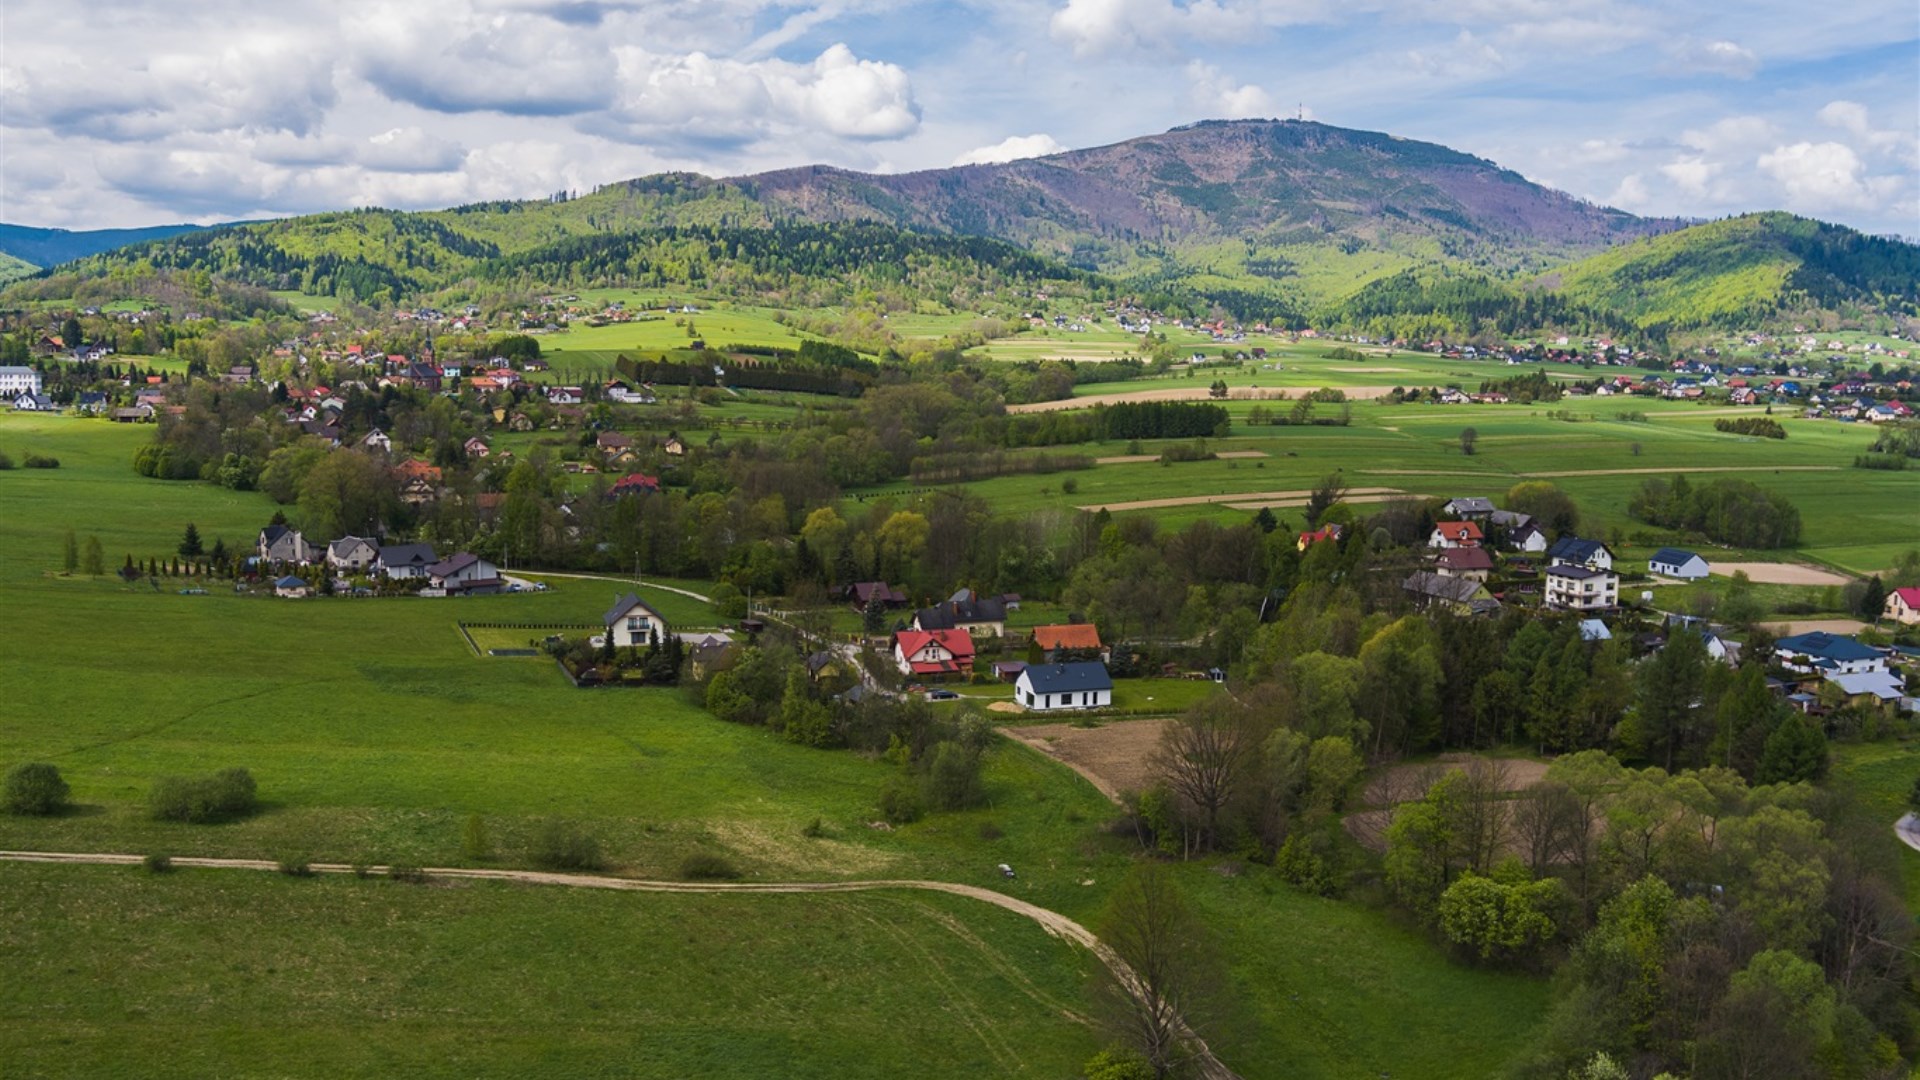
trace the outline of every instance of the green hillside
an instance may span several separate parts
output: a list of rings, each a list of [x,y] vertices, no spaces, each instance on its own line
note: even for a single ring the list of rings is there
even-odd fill
[[[38,273],[39,267],[12,255],[0,251],[0,285]]]
[[[1674,328],[1755,326],[1784,315],[1815,310],[1873,310],[1910,316],[1920,311],[1920,247],[1784,213],[1772,212],[1736,217],[1634,242],[1582,260],[1540,279],[1539,285],[1560,291],[1573,304],[1615,312],[1641,326],[1665,325]]]

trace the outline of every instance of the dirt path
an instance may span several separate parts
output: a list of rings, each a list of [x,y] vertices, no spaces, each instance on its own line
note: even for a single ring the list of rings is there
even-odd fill
[[[1097,405],[1145,401],[1196,401],[1217,400],[1208,386],[1197,386],[1090,395],[1054,401],[1027,403],[1007,406],[1007,413],[1028,413],[1090,408]],[[1257,401],[1290,399],[1323,388],[1315,385],[1282,387],[1234,387],[1229,389],[1228,400],[1241,401]],[[1342,391],[1348,400],[1368,400],[1389,396],[1393,386],[1340,386],[1331,388]],[[1320,404],[1319,408],[1331,408],[1335,406]]]
[[[1126,510],[1156,509],[1213,503],[1260,503],[1271,501],[1277,505],[1299,500],[1302,505],[1312,494],[1312,490],[1292,490],[1288,491],[1259,491],[1197,496],[1174,497],[1115,503],[1082,505],[1079,509],[1092,512],[1104,509],[1114,512]],[[1349,488],[1344,497],[1349,500],[1370,495],[1391,496],[1402,494],[1399,489],[1382,487]]]
[[[1842,466],[1814,465],[1786,465],[1782,466],[1738,466],[1622,468],[1591,470],[1551,471],[1518,473],[1513,475],[1536,478],[1630,475],[1679,474],[1739,472],[1794,472],[1839,471]]]
[[[624,585],[631,589],[637,585],[633,579],[603,575],[521,570],[518,574],[534,577],[608,581]],[[711,598],[682,588],[642,580],[637,583],[640,588],[653,589],[678,594],[702,602],[711,603]]]
[[[1835,572],[1800,564],[1751,562],[1728,562],[1710,561],[1710,572],[1715,576],[1730,577],[1736,572],[1745,572],[1749,579],[1755,583],[1818,586],[1847,584],[1851,579]]]
[[[829,882],[733,883],[660,881],[534,871],[455,868],[424,868],[422,872],[436,878],[504,881],[526,884],[641,892],[697,894],[798,894],[843,893],[884,890],[914,890],[947,893],[996,906],[1036,922],[1045,932],[1091,950],[1125,985],[1137,985],[1131,969],[1087,928],[1064,915],[990,889],[958,883],[911,879]],[[144,856],[114,853],[0,851],[0,861],[58,864],[139,866]],[[178,857],[171,860],[177,867],[274,871],[279,867],[274,861],[199,857]],[[1198,1055],[1201,1074],[1209,1080],[1240,1080],[1190,1031]],[[339,874],[355,873],[355,868],[346,864],[314,863],[308,868],[314,873]],[[375,865],[365,870],[384,876],[389,868]]]
[[[1833,618],[1829,619],[1788,619],[1763,622],[1759,625],[1779,635],[1819,632],[1842,635],[1853,635],[1869,629],[1869,624],[1856,619]]]

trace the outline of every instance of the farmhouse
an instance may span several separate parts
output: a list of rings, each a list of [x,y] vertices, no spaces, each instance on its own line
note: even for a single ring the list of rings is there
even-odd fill
[[[924,678],[941,678],[952,675],[965,676],[971,672],[975,654],[972,637],[961,629],[931,630],[902,630],[894,635],[893,660],[903,674]]]
[[[1037,626],[1032,630],[1031,639],[1035,647],[1039,649],[1047,662],[1051,663],[1059,659],[1058,653],[1074,653],[1097,652],[1103,661],[1110,660],[1111,650],[1102,644],[1096,627],[1089,623]]]
[[[352,535],[329,542],[325,558],[328,567],[336,571],[357,573],[372,567],[379,558],[379,549],[373,540]]]
[[[470,553],[459,553],[426,569],[426,574],[432,587],[445,590],[449,595],[462,594],[482,594],[499,592],[503,585],[498,567],[488,561]]]
[[[14,400],[13,407],[15,411],[38,412],[56,412],[59,408],[48,395],[37,393],[26,392],[18,395]]]
[[[1112,704],[1113,681],[1104,664],[1095,660],[1061,664],[1030,665],[1021,672],[1015,683],[1015,700],[1033,711],[1079,710],[1106,707]]]
[[[1609,609],[1617,606],[1619,578],[1609,570],[1578,564],[1555,563],[1546,572],[1544,600],[1545,606],[1564,610],[1585,611]]]
[[[1920,587],[1906,587],[1892,590],[1888,595],[1883,610],[1883,616],[1903,625],[1920,625]]]
[[[1688,580],[1695,580],[1708,577],[1709,567],[1705,559],[1694,552],[1672,548],[1662,548],[1649,559],[1649,571],[1654,574]]]
[[[401,580],[426,577],[428,569],[438,561],[431,545],[422,542],[381,546],[376,557],[376,567],[381,574],[390,579]]]
[[[1495,508],[1491,500],[1483,497],[1452,498],[1441,508],[1442,512],[1461,520],[1481,522],[1490,521],[1495,512]]]
[[[1492,557],[1485,549],[1477,548],[1451,548],[1441,551],[1436,559],[1436,572],[1443,577],[1464,578],[1485,583],[1495,566]]]
[[[549,386],[546,390],[546,398],[551,405],[580,405],[584,400],[583,390],[577,386]]]
[[[844,594],[856,610],[863,611],[877,600],[884,608],[892,609],[905,606],[907,599],[906,595],[883,581],[853,583],[847,586]]]
[[[659,480],[655,477],[635,472],[622,477],[613,484],[607,493],[609,498],[627,495],[635,495],[653,493],[659,491]]]
[[[1548,550],[1549,546],[1546,535],[1537,525],[1530,521],[1512,529],[1507,535],[1507,543],[1510,548],[1528,553],[1542,553]]]
[[[315,562],[319,554],[316,548],[306,540],[300,532],[283,525],[268,525],[261,531],[257,539],[257,552],[259,560],[266,564],[305,564]]]
[[[1476,614],[1497,612],[1501,606],[1482,582],[1464,577],[1449,577],[1429,571],[1417,571],[1402,582],[1402,589],[1408,593],[1415,607],[1425,609],[1437,606],[1461,614]]]
[[[974,636],[1004,636],[1006,613],[1004,603],[998,599],[976,599],[970,590],[962,590],[947,602],[919,610],[914,617],[913,629],[924,631],[961,629]]]
[[[618,598],[613,607],[606,612],[602,619],[602,624],[615,647],[639,647],[665,640],[670,630],[669,625],[663,617],[632,592]]]
[[[1550,564],[1556,566],[1581,566],[1593,569],[1612,571],[1615,556],[1604,543],[1575,537],[1564,537],[1549,548]]]
[[[1429,539],[1429,547],[1444,549],[1479,546],[1485,538],[1478,523],[1469,521],[1440,522],[1435,528]]]

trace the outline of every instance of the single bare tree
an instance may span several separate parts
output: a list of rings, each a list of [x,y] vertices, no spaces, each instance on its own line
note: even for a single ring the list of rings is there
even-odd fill
[[[1105,1018],[1115,1037],[1140,1054],[1160,1077],[1191,1070],[1210,1075],[1223,1073],[1198,1031],[1218,1004],[1218,990],[1225,980],[1199,920],[1187,906],[1170,872],[1163,865],[1144,863],[1135,867],[1113,896],[1097,931],[1103,946],[1111,953],[1101,991]]]
[[[1251,725],[1236,705],[1216,699],[1189,711],[1165,730],[1153,762],[1169,788],[1199,820],[1200,830],[1194,846],[1206,850],[1217,841],[1220,813],[1234,797],[1259,745]]]

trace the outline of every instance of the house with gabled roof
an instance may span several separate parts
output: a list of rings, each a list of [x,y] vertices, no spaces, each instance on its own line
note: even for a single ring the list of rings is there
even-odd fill
[[[972,638],[967,632],[957,629],[938,630],[902,630],[894,634],[893,659],[902,674],[923,678],[940,678],[969,675],[976,655]]]
[[[849,584],[844,591],[844,595],[856,610],[863,611],[877,599],[884,608],[890,609],[904,607],[908,601],[906,595],[882,580]]]
[[[1478,523],[1470,521],[1451,521],[1437,524],[1429,539],[1429,546],[1436,548],[1478,547],[1484,540],[1484,535]]]
[[[436,564],[438,560],[431,545],[424,543],[408,543],[380,546],[375,565],[381,575],[391,579],[406,580],[426,577],[428,568]]]
[[[1437,606],[1461,614],[1489,614],[1499,611],[1501,604],[1481,581],[1463,577],[1449,577],[1430,571],[1417,571],[1403,581],[1402,588],[1409,596],[1414,606],[1423,610]]]
[[[1903,625],[1920,625],[1920,587],[1904,587],[1892,590],[1888,593],[1883,610],[1883,616]]]
[[[1075,663],[1030,665],[1022,670],[1015,682],[1015,701],[1030,710],[1039,712],[1101,708],[1112,705],[1113,681],[1104,663],[1096,661],[1083,661]]]
[[[342,573],[360,573],[372,567],[378,561],[379,549],[374,540],[350,535],[328,543],[325,559],[329,568]]]
[[[1563,610],[1584,611],[1606,610],[1618,606],[1619,577],[1610,570],[1576,563],[1555,563],[1546,570],[1543,601],[1546,606]]]
[[[636,472],[620,477],[608,490],[608,498],[655,493],[659,491],[659,478]]]
[[[1554,543],[1548,551],[1549,560],[1551,565],[1574,565],[1611,571],[1616,556],[1603,542],[1567,536]]]
[[[918,610],[913,621],[913,629],[925,631],[960,629],[974,636],[1004,636],[1006,616],[1005,604],[997,598],[976,598],[970,590],[962,590],[946,602]]]
[[[1442,507],[1442,512],[1456,519],[1484,522],[1490,520],[1496,509],[1491,500],[1483,497],[1458,497],[1450,500]]]
[[[445,590],[449,595],[466,594],[482,594],[499,592],[504,586],[498,567],[490,561],[464,551],[425,568],[430,587]]]
[[[1097,652],[1103,661],[1110,660],[1111,650],[1102,643],[1095,624],[1087,623],[1036,626],[1031,632],[1030,639],[1043,655],[1046,661],[1054,662],[1060,653],[1084,653]]]
[[[1775,658],[1789,671],[1826,676],[1887,671],[1886,657],[1877,649],[1863,644],[1851,637],[1819,631],[1779,638],[1774,645]]]
[[[1673,548],[1662,548],[1649,558],[1649,573],[1686,580],[1696,580],[1708,577],[1710,570],[1709,564],[1703,557],[1691,551]]]
[[[305,539],[302,533],[285,525],[273,524],[266,527],[258,534],[256,547],[259,560],[266,565],[293,565],[313,563],[319,559],[319,550]]]
[[[1436,558],[1435,571],[1443,577],[1466,578],[1483,583],[1489,578],[1494,567],[1494,561],[1490,553],[1483,548],[1473,547],[1457,547],[1442,550]]]
[[[633,593],[629,592],[617,598],[613,606],[603,615],[602,624],[615,647],[642,647],[665,640],[670,632],[669,624],[663,616]]]

